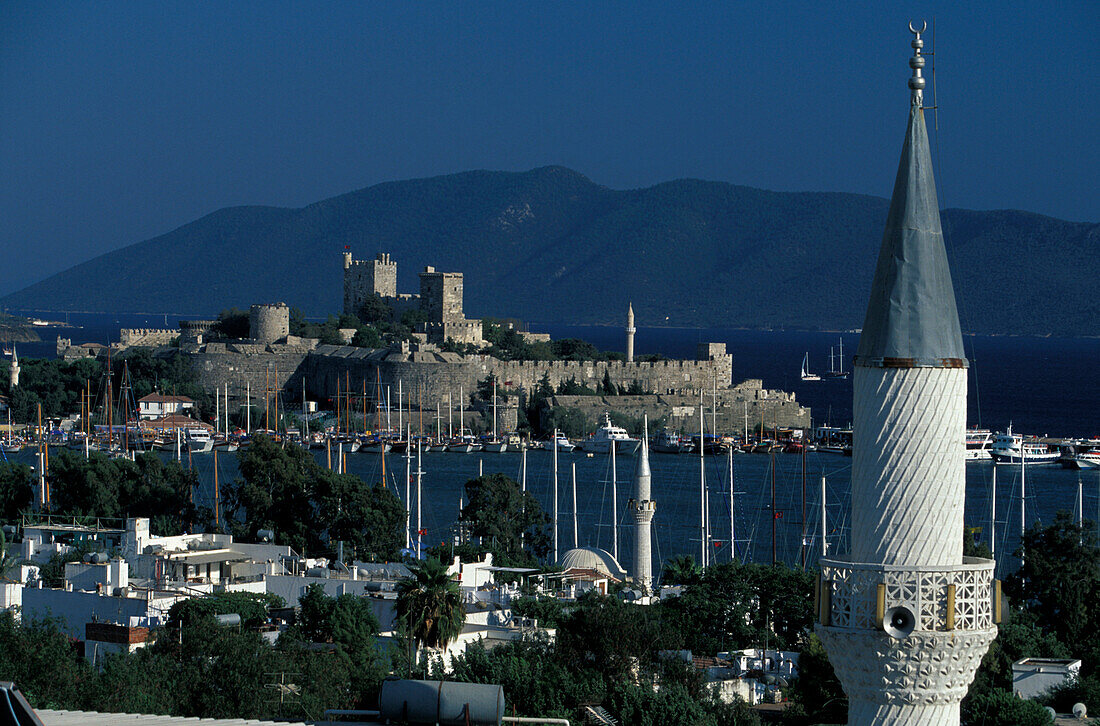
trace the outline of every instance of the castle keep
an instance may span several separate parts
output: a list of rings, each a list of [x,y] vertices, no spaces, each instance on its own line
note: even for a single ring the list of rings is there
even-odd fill
[[[481,320],[466,319],[463,312],[463,272],[440,272],[428,265],[420,275],[420,295],[398,295],[397,290],[397,266],[388,253],[380,253],[372,261],[354,260],[351,252],[346,250],[343,255],[344,277],[344,313],[356,315],[367,300],[376,295],[392,307],[395,317],[399,318],[406,310],[418,308],[426,317],[426,321],[418,325],[417,334],[423,343],[440,344],[450,341],[463,344],[484,345]]]

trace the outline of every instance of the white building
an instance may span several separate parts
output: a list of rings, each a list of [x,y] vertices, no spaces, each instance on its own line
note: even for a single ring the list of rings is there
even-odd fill
[[[151,393],[138,400],[139,414],[140,419],[148,419],[159,418],[171,414],[181,414],[195,408],[195,402],[187,396],[168,395],[157,393]]]
[[[1077,677],[1081,667],[1081,661],[1072,659],[1036,658],[1023,658],[1012,665],[1013,681],[1013,693],[1019,697],[1031,699],[1043,695],[1051,689]]]

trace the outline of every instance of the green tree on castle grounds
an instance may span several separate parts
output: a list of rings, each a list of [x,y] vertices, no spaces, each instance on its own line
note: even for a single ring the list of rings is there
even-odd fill
[[[549,550],[550,540],[548,518],[535,498],[522,491],[518,483],[503,474],[496,473],[469,480],[465,483],[466,504],[461,513],[462,520],[470,524],[472,535],[480,539],[483,545],[515,562],[533,564],[536,558],[544,557]]]
[[[490,373],[490,375],[478,381],[475,389],[470,395],[470,400],[471,404],[475,404],[479,402],[491,402],[493,398],[494,382],[496,377]],[[497,404],[501,405],[505,403],[511,398],[511,394],[505,389],[500,386],[499,380],[496,380]]]
[[[20,363],[21,371],[19,385],[11,390],[9,375],[0,376],[0,393],[9,397],[9,405],[13,423],[32,424],[37,422],[38,406],[41,402],[43,416],[47,418],[58,418],[81,410],[81,394],[90,380],[94,393],[97,383],[102,381],[104,366],[95,359],[87,358],[71,361],[53,359],[21,358]]]
[[[233,307],[221,310],[211,330],[220,337],[234,339],[245,339],[249,337],[251,317],[249,312]]]

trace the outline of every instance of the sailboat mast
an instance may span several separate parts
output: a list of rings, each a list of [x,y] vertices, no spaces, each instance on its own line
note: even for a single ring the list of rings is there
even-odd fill
[[[558,502],[559,498],[558,493],[558,432],[555,427],[553,434],[554,438],[553,455],[553,495],[552,514],[554,563],[559,562],[559,541]]]
[[[618,550],[617,507],[617,487],[616,444],[613,438],[610,443],[611,469],[611,476],[612,508],[611,516],[612,522],[612,553],[617,562],[619,557]]]
[[[421,502],[422,498],[421,494],[422,490],[422,437],[417,442],[417,472],[416,485],[417,507],[416,525],[417,529],[417,560],[421,559],[422,545],[422,511]]]
[[[1080,474],[1078,474],[1077,481],[1077,519],[1076,523],[1079,528],[1083,527],[1083,495],[1082,480]]]
[[[497,389],[495,377],[491,375],[490,379],[492,386],[493,429],[493,441],[496,442],[498,437],[497,424]]]
[[[250,379],[246,383],[246,435],[250,435],[251,431],[251,402]]]
[[[699,468],[700,476],[700,534],[701,550],[700,565],[704,568],[707,564],[706,521],[706,499],[704,445],[704,415],[703,392],[700,388],[699,426]]]
[[[735,497],[734,484],[733,461],[733,448],[731,447],[728,452],[729,484],[729,502],[730,518],[729,522],[730,528],[730,554],[731,562],[736,561],[736,543],[735,520]]]
[[[824,559],[827,555],[826,532],[826,479],[823,471],[820,478],[820,518],[821,522],[820,529],[821,540],[820,547],[820,557]]]
[[[995,464],[992,468],[991,495],[990,528],[990,541],[991,559],[996,559],[996,534],[997,474],[997,468]]]
[[[771,511],[772,515],[771,538],[772,560],[774,566],[777,562],[776,535],[777,522],[776,499],[776,471],[775,473],[776,462],[774,450],[774,446],[771,448]]]
[[[399,378],[398,393],[398,406],[399,420],[398,431],[405,431],[405,428],[403,424],[403,381]]]
[[[215,528],[220,528],[220,497],[218,473],[218,464],[217,449],[215,448],[213,453],[214,483],[214,489],[215,505],[214,509],[215,523]]]
[[[576,532],[576,463],[574,460],[573,465],[573,550],[581,546],[577,543]],[[1079,487],[1080,485],[1080,480],[1076,480]]]
[[[806,448],[805,431],[804,433],[801,454],[801,562],[801,566],[804,571],[806,567],[807,548],[806,527]]]
[[[406,512],[405,523],[405,531],[406,539],[405,548],[408,549],[411,545],[411,534],[410,530],[411,508],[410,490],[411,484],[411,459],[412,455],[411,442],[411,422],[408,427],[407,436],[406,440],[411,443],[406,447],[405,508]]]
[[[1025,435],[1021,433],[1019,450],[1020,456],[1021,491],[1020,498],[1020,514],[1021,564],[1024,557],[1023,540],[1026,529],[1026,463],[1024,447]]]

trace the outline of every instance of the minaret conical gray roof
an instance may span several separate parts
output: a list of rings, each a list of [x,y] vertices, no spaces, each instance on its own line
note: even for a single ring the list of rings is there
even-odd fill
[[[958,314],[940,221],[927,132],[919,89],[914,89],[908,125],[865,319],[856,356],[856,365],[876,367],[958,367],[966,365]]]

